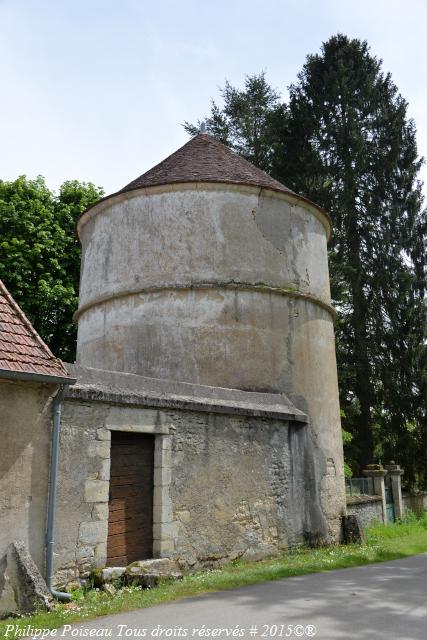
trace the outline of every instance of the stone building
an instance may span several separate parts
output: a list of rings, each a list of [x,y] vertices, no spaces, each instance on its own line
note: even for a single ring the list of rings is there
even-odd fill
[[[345,510],[343,465],[333,327],[334,312],[330,303],[327,244],[331,229],[330,219],[321,208],[299,196],[207,135],[198,135],[168,158],[118,192],[99,201],[81,216],[76,227],[82,244],[80,303],[75,318],[78,323],[78,352],[76,365],[66,365],[69,376],[77,382],[64,388],[57,503],[56,578],[59,584],[86,574],[95,566],[124,564],[147,557],[171,557],[188,567],[211,565],[239,557],[263,557],[290,545],[319,540],[334,541],[340,537],[340,519]]]
[[[46,546],[46,523],[47,515],[52,414],[54,399],[63,384],[70,381],[68,374],[62,363],[53,355],[34,330],[31,324],[14,301],[0,279],[0,612],[16,612],[13,588],[11,584],[10,549],[11,543],[20,540],[24,542],[40,570],[44,573]]]

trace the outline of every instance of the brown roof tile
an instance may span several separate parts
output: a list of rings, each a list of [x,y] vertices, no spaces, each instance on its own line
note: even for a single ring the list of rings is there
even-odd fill
[[[34,373],[46,376],[57,376],[67,378],[68,373],[60,360],[54,356],[35,330],[20,308],[9,293],[0,279],[0,377],[2,369],[5,372],[13,372]]]
[[[293,193],[292,191],[209,135],[201,134],[196,136],[167,158],[139,177],[131,182],[117,193],[121,193],[145,187],[195,181],[238,184],[259,186],[287,193]]]

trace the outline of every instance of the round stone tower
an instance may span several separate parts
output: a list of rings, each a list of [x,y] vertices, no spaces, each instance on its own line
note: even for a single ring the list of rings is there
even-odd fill
[[[297,195],[207,135],[198,135],[168,158],[118,192],[98,202],[81,216],[77,225],[83,254],[78,322],[78,363],[84,366],[207,385],[286,394],[302,410],[310,416],[324,511],[337,513],[337,503],[342,504],[342,452],[333,325],[334,312],[331,306],[326,246],[332,227],[328,216],[320,207]]]

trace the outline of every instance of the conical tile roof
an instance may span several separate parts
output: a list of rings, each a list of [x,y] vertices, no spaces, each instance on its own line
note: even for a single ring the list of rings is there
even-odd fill
[[[118,192],[121,193],[140,188],[186,182],[204,182],[223,183],[258,186],[287,193],[293,193],[292,191],[209,135],[201,134],[194,137],[182,147],[154,167],[131,182]]]

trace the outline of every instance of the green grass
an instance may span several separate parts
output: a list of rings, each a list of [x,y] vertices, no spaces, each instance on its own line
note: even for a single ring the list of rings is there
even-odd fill
[[[29,624],[33,627],[49,629],[56,628],[68,623],[82,621],[99,616],[123,612],[211,592],[235,588],[251,584],[295,576],[363,565],[406,557],[427,551],[427,514],[418,519],[411,513],[403,522],[387,526],[379,525],[373,526],[366,531],[367,541],[365,545],[340,545],[311,549],[301,548],[288,551],[280,556],[257,562],[234,562],[220,569],[197,573],[185,576],[182,581],[164,583],[150,590],[143,590],[137,587],[126,587],[119,590],[115,596],[109,596],[105,592],[97,590],[75,592],[74,599],[77,608],[71,609],[63,604],[57,604],[54,611],[37,613],[31,616],[0,621],[0,636],[4,637],[7,624],[17,624],[21,629]]]

